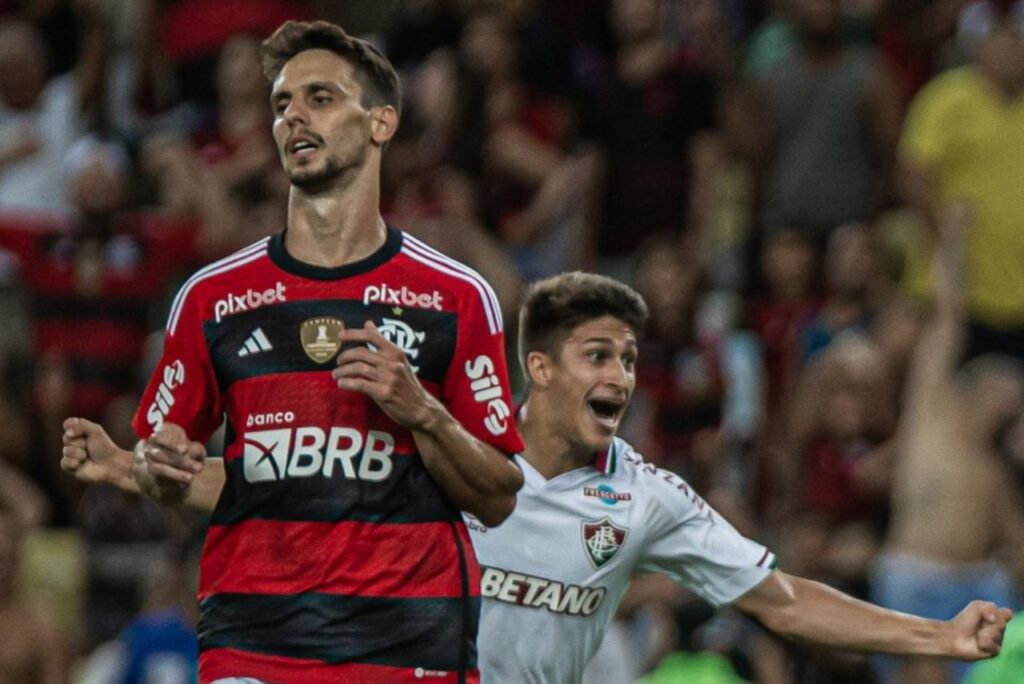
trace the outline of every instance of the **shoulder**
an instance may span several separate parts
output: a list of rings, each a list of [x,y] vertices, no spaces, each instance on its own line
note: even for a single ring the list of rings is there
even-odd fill
[[[245,284],[239,282],[239,276],[244,275],[246,269],[267,258],[267,252],[270,238],[266,237],[196,271],[181,287],[172,303],[167,322],[167,332],[173,335],[180,320],[183,311],[186,307],[200,305],[212,298],[222,296],[225,289],[229,286],[237,287]]]
[[[931,104],[953,102],[969,99],[981,93],[979,78],[973,68],[967,66],[949,70],[940,74],[927,83],[919,92],[914,100],[914,105],[919,106],[923,103]]]
[[[410,271],[417,279],[429,284],[453,298],[444,308],[461,312],[472,311],[482,312],[491,334],[503,331],[503,322],[497,297],[490,285],[478,272],[404,231],[400,254],[405,258]]]
[[[676,515],[690,511],[698,513],[704,510],[707,506],[703,500],[683,478],[668,470],[659,467],[647,461],[626,441],[616,437],[613,443],[617,458],[614,479],[635,490],[652,512],[665,511],[672,515]]]

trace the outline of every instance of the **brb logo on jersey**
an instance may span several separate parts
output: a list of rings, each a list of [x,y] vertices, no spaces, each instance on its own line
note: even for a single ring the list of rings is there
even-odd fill
[[[476,359],[465,364],[465,372],[471,381],[470,387],[476,402],[486,404],[487,412],[484,422],[486,429],[493,435],[498,436],[504,434],[508,427],[508,419],[512,416],[508,405],[502,396],[502,389],[492,360],[487,355],[480,355]]]
[[[587,521],[582,523],[583,544],[588,557],[596,568],[600,568],[614,557],[623,544],[627,533],[627,529],[621,528],[613,524],[607,516],[597,521]]]
[[[588,587],[562,583],[557,581],[503,570],[490,567],[482,567],[481,592],[482,597],[532,608],[545,608],[554,613],[589,616],[594,614],[600,606],[606,593],[605,587]]]
[[[249,289],[242,295],[229,294],[224,298],[217,301],[214,305],[214,314],[215,322],[220,322],[224,318],[241,312],[253,310],[262,306],[286,301],[286,288],[281,282],[277,282],[275,287],[261,291]]]
[[[175,360],[164,367],[161,381],[157,388],[153,401],[147,411],[147,421],[154,431],[159,429],[175,402],[173,391],[185,382],[185,365],[179,360]]]
[[[304,478],[320,474],[328,478],[337,475],[346,479],[380,482],[387,478],[393,470],[392,454],[394,449],[394,438],[388,433],[372,430],[364,434],[357,429],[346,427],[331,427],[329,434],[319,427],[310,426],[247,432],[243,438],[243,474],[246,481],[252,483],[281,481],[287,478]]]
[[[414,307],[421,308],[429,308],[438,311],[442,311],[442,297],[439,292],[434,291],[430,294],[421,294],[413,292],[403,285],[400,289],[392,288],[385,284],[377,286],[369,286],[365,288],[363,295],[363,304],[381,303],[410,308]]]

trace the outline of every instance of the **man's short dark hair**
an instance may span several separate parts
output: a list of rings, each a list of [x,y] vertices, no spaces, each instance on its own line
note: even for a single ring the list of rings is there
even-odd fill
[[[401,91],[397,73],[387,58],[367,41],[349,35],[337,25],[324,21],[301,22],[287,21],[262,43],[260,53],[261,62],[264,74],[273,83],[286,63],[298,54],[307,50],[321,49],[333,52],[353,66],[354,75],[363,90],[363,105],[372,107],[389,105],[401,112]]]
[[[625,322],[639,338],[643,333],[648,319],[648,308],[641,295],[627,285],[606,276],[576,271],[561,274],[539,281],[530,287],[521,308],[519,322],[519,351],[521,364],[526,369],[526,357],[536,350],[556,357],[562,343],[578,325],[607,315]]]

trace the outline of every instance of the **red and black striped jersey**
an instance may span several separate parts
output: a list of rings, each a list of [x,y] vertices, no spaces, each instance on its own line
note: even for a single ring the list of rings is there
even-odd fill
[[[134,420],[135,431],[144,438],[165,421],[181,425],[192,439],[205,442],[226,417],[225,486],[213,515],[202,555],[200,578],[200,675],[203,682],[227,676],[248,676],[275,682],[398,681],[462,681],[476,678],[475,642],[479,605],[479,571],[462,518],[425,469],[411,434],[393,421],[368,396],[339,389],[330,375],[338,350],[338,331],[372,321],[389,340],[404,349],[421,383],[476,437],[509,454],[523,448],[511,411],[500,308],[491,288],[478,274],[398,230],[389,229],[385,246],[366,259],[337,268],[314,267],[295,260],[284,249],[284,233],[259,242],[197,272],[181,289],[169,313],[163,357],[150,382]]]

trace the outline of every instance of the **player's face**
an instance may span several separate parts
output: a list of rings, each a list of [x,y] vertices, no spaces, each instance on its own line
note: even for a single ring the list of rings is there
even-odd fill
[[[559,400],[556,404],[566,434],[580,445],[592,450],[602,450],[608,447],[620,424],[636,384],[635,369],[637,346],[634,331],[624,322],[609,315],[578,325],[563,344],[557,359],[553,360],[550,388]]]
[[[352,65],[329,50],[314,49],[301,52],[287,62],[274,83],[271,99],[274,116],[273,133],[285,172],[294,186],[313,191],[326,188],[347,171],[362,167],[371,144],[371,112],[361,104],[362,88],[355,79]]]

